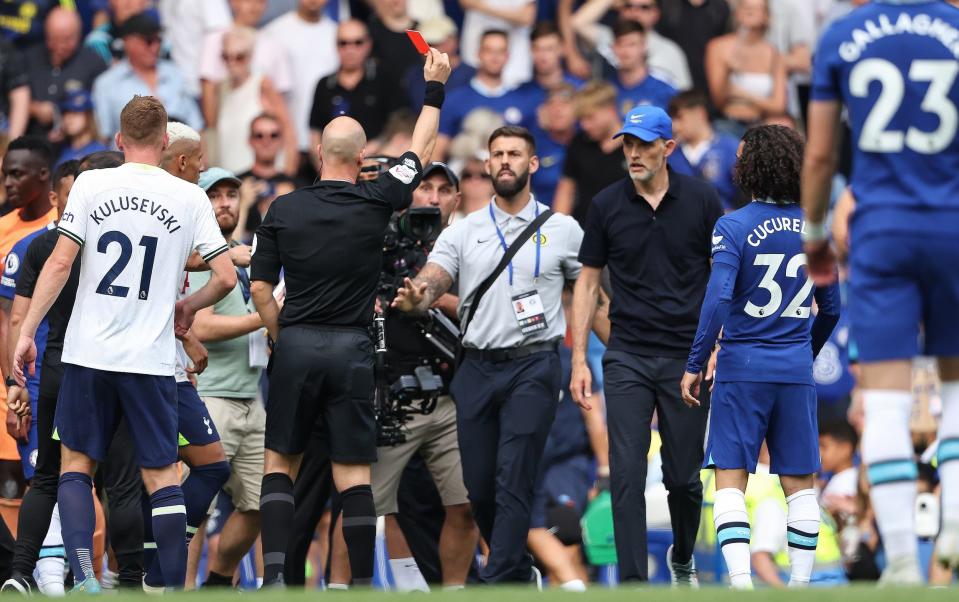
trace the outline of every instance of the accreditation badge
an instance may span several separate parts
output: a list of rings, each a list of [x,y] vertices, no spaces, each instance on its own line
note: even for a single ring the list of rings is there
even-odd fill
[[[548,325],[546,319],[542,300],[536,289],[515,295],[511,299],[512,309],[516,318],[521,331],[525,335],[546,329]]]

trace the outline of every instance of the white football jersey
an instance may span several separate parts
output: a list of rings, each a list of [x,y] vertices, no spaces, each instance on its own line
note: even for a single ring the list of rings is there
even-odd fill
[[[176,362],[173,326],[175,304],[187,258],[195,248],[206,262],[228,249],[206,195],[198,186],[180,179],[155,166],[128,163],[116,168],[86,171],[77,178],[58,228],[60,232],[82,246],[79,284],[72,316],[64,339],[63,362],[101,370],[167,376],[173,376]]]

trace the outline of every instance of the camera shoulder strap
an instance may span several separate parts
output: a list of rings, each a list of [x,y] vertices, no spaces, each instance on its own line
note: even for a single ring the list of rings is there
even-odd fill
[[[485,280],[478,286],[466,317],[461,326],[461,340],[465,335],[470,324],[484,295],[507,266],[519,250],[533,235],[554,213],[548,209],[536,217],[519,235],[507,249],[499,263]]]

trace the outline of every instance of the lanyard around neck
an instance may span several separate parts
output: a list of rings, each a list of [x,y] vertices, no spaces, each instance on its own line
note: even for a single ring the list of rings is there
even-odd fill
[[[508,248],[505,238],[497,223],[493,208],[494,200],[489,203],[489,213],[502,247],[505,253]],[[540,271],[541,241],[540,229],[537,227],[536,242],[536,250],[534,274],[534,280],[538,278]],[[509,261],[508,267],[509,285],[513,286],[513,268],[512,261]],[[534,219],[539,216],[538,203],[533,199],[535,215]]]

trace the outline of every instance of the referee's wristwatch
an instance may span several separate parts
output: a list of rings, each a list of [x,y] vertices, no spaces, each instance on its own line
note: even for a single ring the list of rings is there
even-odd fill
[[[7,376],[5,382],[7,388],[9,388],[15,386],[19,386],[19,383],[11,376]]]

